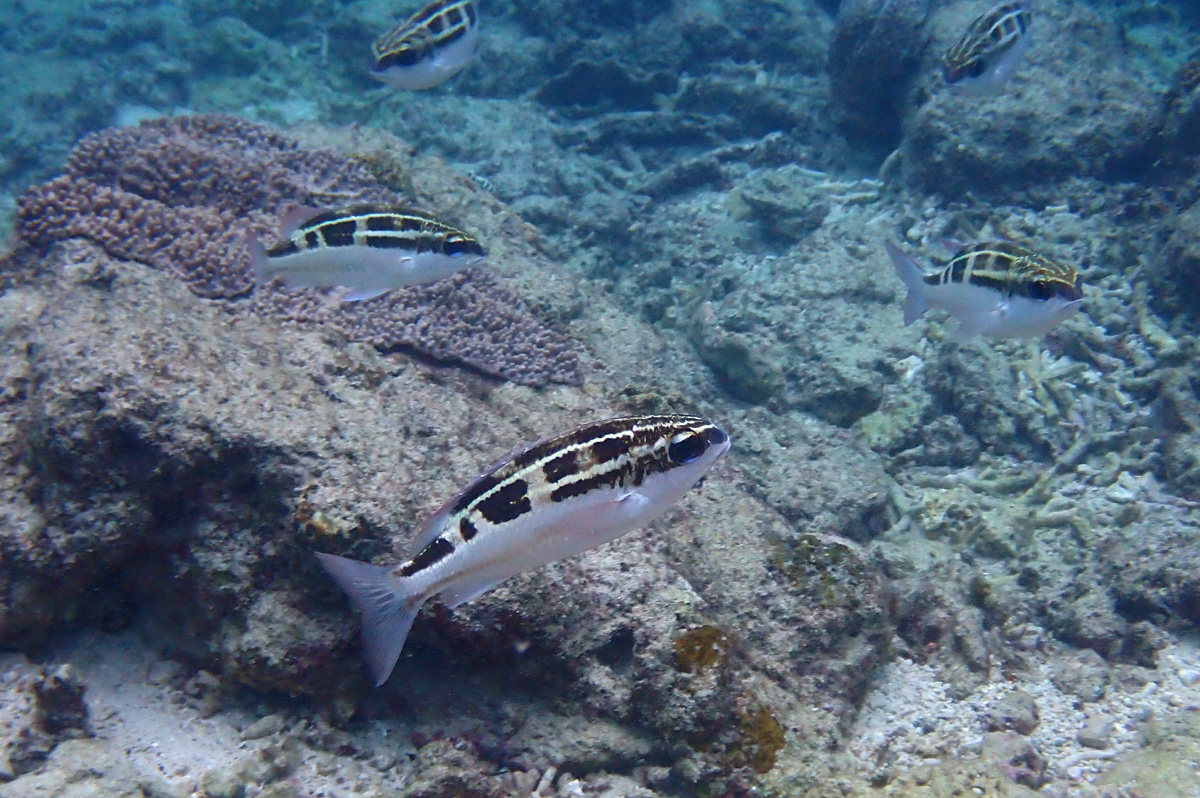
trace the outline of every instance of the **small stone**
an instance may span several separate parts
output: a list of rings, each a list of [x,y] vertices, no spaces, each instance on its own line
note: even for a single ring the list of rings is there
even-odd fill
[[[1026,736],[1038,726],[1039,714],[1035,699],[1029,694],[1020,690],[1015,690],[996,702],[994,706],[981,717],[985,730],[990,732],[1013,731]]]
[[[1103,715],[1094,715],[1089,717],[1077,736],[1077,741],[1085,747],[1097,749],[1105,749],[1109,747],[1110,739],[1114,726],[1114,722],[1110,717]]]
[[[277,734],[283,730],[284,720],[282,716],[277,714],[272,714],[259,719],[244,729],[239,735],[239,739],[245,741],[261,739],[265,737]]]
[[[1186,685],[1190,687],[1200,683],[1200,671],[1191,669],[1182,669],[1178,671],[1178,675],[1181,681]]]
[[[984,759],[995,763],[999,771],[1009,780],[1036,790],[1045,784],[1047,763],[1034,746],[1025,738],[1011,732],[992,732],[984,735],[982,742],[982,755]]]
[[[69,665],[62,665],[53,671],[45,673],[32,687],[35,705],[34,722],[43,732],[59,739],[75,736],[90,736],[89,711],[84,696],[86,689],[81,676],[76,669]]]

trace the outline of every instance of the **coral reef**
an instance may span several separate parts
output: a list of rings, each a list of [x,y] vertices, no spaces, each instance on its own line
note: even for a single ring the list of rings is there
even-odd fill
[[[378,183],[365,165],[333,152],[301,148],[294,140],[267,128],[229,117],[201,116],[157,120],[89,136],[71,153],[65,175],[26,193],[19,202],[19,233],[23,241],[38,246],[75,237],[88,237],[116,257],[138,260],[178,276],[200,297],[237,300],[234,310],[340,329],[349,339],[368,342],[381,349],[405,348],[438,360],[465,364],[490,374],[530,384],[578,381],[578,346],[539,318],[492,273],[479,270],[430,285],[395,291],[369,302],[340,304],[320,291],[278,291],[268,285],[255,288],[244,240],[247,234],[263,235],[288,206],[330,206],[365,201],[395,201],[394,195]]]
[[[0,644],[19,653],[0,660],[0,798],[57,793],[300,797],[305,794],[606,796],[1123,796],[1185,793],[1194,784],[1199,690],[1200,366],[1197,360],[1197,21],[1178,5],[1038,2],[1032,47],[1000,94],[966,98],[944,90],[935,62],[980,7],[976,2],[790,0],[683,3],[488,0],[482,46],[472,66],[436,93],[397,95],[370,84],[364,46],[397,12],[386,4],[67,2],[48,21],[34,2],[0,6],[9,87],[0,106],[0,218],[16,215],[22,238],[0,272]],[[354,613],[312,562],[312,549],[383,562],[398,556],[416,523],[488,462],[518,444],[607,413],[687,409],[718,418],[736,442],[728,460],[658,524],[593,553],[518,577],[453,612],[433,601],[417,622],[393,682],[375,692],[363,680]],[[348,307],[319,292],[262,291],[250,281],[239,236],[247,228],[269,240],[282,208],[362,196],[409,199],[480,234],[493,268]],[[903,327],[899,284],[881,247],[889,237],[934,267],[947,240],[1013,238],[1083,269],[1084,310],[1040,341],[956,341],[937,312]],[[287,136],[253,123],[196,115],[106,131],[80,144],[61,178],[14,198],[55,170],[81,133],[186,109],[224,110],[286,126]],[[595,353],[583,387],[577,360],[581,345]]]

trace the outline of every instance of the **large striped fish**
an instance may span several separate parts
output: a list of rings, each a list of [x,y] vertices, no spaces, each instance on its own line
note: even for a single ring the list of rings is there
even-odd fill
[[[408,559],[393,566],[379,566],[319,552],[317,557],[362,613],[365,660],[378,685],[390,676],[419,608],[435,594],[451,609],[480,595],[508,577],[596,547],[644,525],[668,510],[730,448],[730,439],[720,428],[703,418],[681,415],[653,415],[613,419],[591,424],[532,445],[477,477],[428,519],[413,542]]]

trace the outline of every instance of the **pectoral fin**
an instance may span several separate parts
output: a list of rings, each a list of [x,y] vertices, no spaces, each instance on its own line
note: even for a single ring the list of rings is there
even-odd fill
[[[373,288],[369,289],[353,289],[342,297],[343,302],[355,302],[364,301],[376,297],[385,293],[391,289],[385,288]]]

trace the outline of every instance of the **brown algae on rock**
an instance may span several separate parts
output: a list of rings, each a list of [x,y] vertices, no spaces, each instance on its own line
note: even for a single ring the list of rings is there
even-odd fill
[[[730,759],[737,766],[750,766],[756,773],[765,774],[775,766],[778,754],[785,744],[785,734],[783,728],[766,705],[759,705],[754,709],[743,714],[739,718],[740,740],[730,749]]]
[[[725,663],[729,654],[730,642],[728,637],[720,628],[710,625],[704,625],[689,630],[674,638],[673,643],[675,668],[681,672],[694,674]]]

